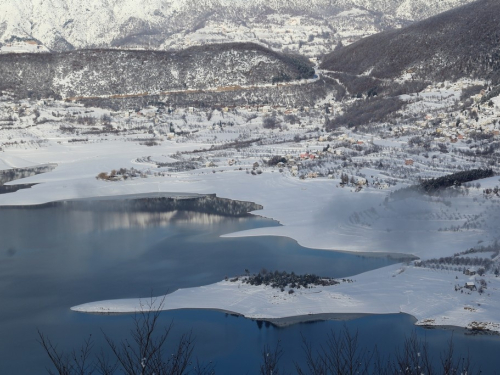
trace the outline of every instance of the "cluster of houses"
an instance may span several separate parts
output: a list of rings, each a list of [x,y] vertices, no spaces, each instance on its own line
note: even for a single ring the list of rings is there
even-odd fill
[[[29,106],[29,105],[25,103],[16,103],[11,101],[3,102],[0,108],[0,125],[11,125],[12,122],[21,120],[22,116],[24,121],[32,121],[27,117],[33,116],[38,107]]]
[[[456,120],[449,122],[443,121],[436,129],[436,134],[435,141],[441,142],[445,142],[449,141],[453,143],[468,138],[469,134],[475,132],[480,132],[496,136],[500,135],[500,112],[498,115],[498,120],[491,117],[492,111],[488,113],[486,118],[475,120],[479,110],[479,112],[483,111],[482,109],[472,112],[472,118],[467,119],[465,116],[460,116],[458,121]]]
[[[356,144],[361,145],[365,144],[365,141],[360,139],[356,139],[352,137],[345,133],[344,133],[337,136],[327,135],[320,136],[318,139],[318,142],[323,142],[334,141],[336,140],[342,142],[348,142],[352,144]]]
[[[434,136],[433,141],[443,143],[454,143],[468,139],[471,133],[478,133],[491,134],[494,136],[500,136],[500,111],[497,118],[488,117],[477,121],[473,118],[468,119],[461,115],[458,121],[454,118],[449,121],[445,120],[446,116],[442,113],[435,117],[429,113],[426,117],[426,121],[418,121],[413,125],[404,125],[392,128],[391,136],[397,137],[419,133],[426,129],[432,129]],[[436,120],[441,122],[437,127],[434,124]]]
[[[477,274],[478,272],[479,271],[475,268],[472,267],[468,268],[463,271],[464,275],[471,276],[473,276]]]
[[[0,46],[0,53],[43,53],[50,52],[48,48],[34,40],[26,40],[24,41],[20,41],[8,42]]]
[[[480,270],[473,267],[469,267],[471,268],[468,268],[463,271],[464,275],[469,276],[474,276],[479,273],[481,275]],[[465,283],[464,287],[472,291],[477,290],[477,287],[474,281],[469,281]],[[484,269],[480,269],[483,270],[484,272]]]

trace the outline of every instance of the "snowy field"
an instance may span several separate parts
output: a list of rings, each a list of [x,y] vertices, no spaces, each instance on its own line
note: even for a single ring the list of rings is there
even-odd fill
[[[66,147],[57,146],[35,151],[14,151],[1,158],[4,164],[18,167],[49,163],[59,164],[54,171],[10,183],[38,183],[30,189],[21,190],[13,194],[0,195],[0,205],[28,205],[44,203],[58,200],[155,192],[169,192],[215,194],[220,197],[253,202],[263,205],[264,209],[254,213],[279,221],[283,226],[257,229],[227,235],[232,236],[252,236],[271,235],[292,237],[305,247],[356,252],[371,252],[409,254],[421,257],[443,257],[470,248],[480,241],[487,242],[496,239],[495,227],[499,222],[498,212],[499,200],[484,198],[478,189],[471,189],[470,195],[439,200],[426,197],[412,198],[386,203],[387,190],[368,188],[356,194],[351,187],[339,188],[339,181],[334,179],[299,179],[272,169],[256,176],[235,168],[219,168],[215,174],[212,168],[203,168],[189,172],[173,173],[168,176],[151,176],[114,182],[98,180],[94,177],[100,172],[122,167],[126,168],[139,167],[135,157],[146,152],[145,146],[128,145],[124,148],[121,142],[103,142],[95,144]],[[173,143],[167,146],[171,149],[157,148],[160,154],[192,149],[194,145]],[[483,222],[480,228],[460,231],[445,230],[471,221]],[[498,185],[498,178],[494,177],[480,181],[483,187]],[[154,157],[154,148],[146,151]]]

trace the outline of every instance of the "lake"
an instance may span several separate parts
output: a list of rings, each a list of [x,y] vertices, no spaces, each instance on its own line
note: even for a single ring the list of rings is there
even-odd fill
[[[221,234],[278,224],[271,220],[251,215],[235,217],[222,216],[224,209],[211,206],[209,210],[180,205],[169,211],[149,209],[143,211],[136,206],[117,209],[98,201],[88,205],[57,204],[30,208],[0,207],[0,374],[43,374],[50,362],[37,341],[37,328],[65,349],[75,348],[91,333],[97,348],[104,345],[101,330],[118,339],[125,336],[131,327],[132,320],[129,315],[94,315],[72,312],[68,308],[82,303],[107,299],[143,297],[163,294],[182,288],[204,285],[220,281],[226,276],[242,275],[246,267],[252,272],[275,269],[342,278],[395,263],[390,257],[373,257],[303,248],[291,239],[275,237],[219,238]],[[166,324],[174,320],[173,339],[191,330],[196,338],[196,355],[203,361],[215,361],[217,374],[252,374],[257,373],[263,344],[281,342],[285,353],[281,363],[289,370],[293,370],[293,361],[301,359],[301,336],[313,342],[323,342],[330,329],[339,330],[345,323],[351,330],[358,330],[362,343],[371,346],[376,343],[388,353],[415,329],[419,337],[426,337],[433,351],[440,351],[452,334],[451,330],[414,327],[414,318],[403,314],[367,316],[344,322],[328,321],[296,324],[281,329],[265,322],[258,322],[216,311],[194,310],[179,310],[161,313],[161,322]],[[457,350],[469,350],[474,360],[481,363],[484,373],[493,373],[500,348],[500,338],[496,336],[472,336],[456,329],[453,335]]]

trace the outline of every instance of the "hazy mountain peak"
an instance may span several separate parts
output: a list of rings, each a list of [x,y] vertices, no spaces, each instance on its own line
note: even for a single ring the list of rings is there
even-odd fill
[[[177,33],[185,35],[203,26],[207,20],[219,19],[220,23],[233,22],[244,24],[250,19],[274,13],[279,15],[288,14],[303,16],[308,15],[320,16],[318,24],[344,10],[355,8],[362,8],[372,12],[382,12],[385,16],[410,21],[421,19],[459,5],[467,3],[472,0],[445,0],[437,2],[433,0],[311,0],[257,0],[252,2],[240,0],[106,0],[0,0],[0,41],[4,42],[18,38],[34,39],[54,49],[83,48],[115,45],[129,41],[139,45],[152,45],[158,48]],[[253,35],[251,26],[246,37],[248,41],[270,38],[269,36]],[[227,41],[236,40],[234,35],[228,35]],[[374,19],[367,22],[380,22]],[[378,30],[366,31],[372,33]]]

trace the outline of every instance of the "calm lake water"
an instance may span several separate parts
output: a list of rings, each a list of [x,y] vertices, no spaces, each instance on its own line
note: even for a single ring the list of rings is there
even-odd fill
[[[143,297],[163,294],[182,288],[209,284],[233,275],[242,274],[246,267],[253,273],[263,268],[316,274],[333,277],[346,277],[391,264],[395,261],[387,258],[370,258],[340,253],[305,249],[292,240],[278,237],[220,238],[221,234],[252,228],[277,225],[274,221],[253,216],[231,218],[203,213],[177,211],[165,213],[86,210],[58,206],[41,208],[0,208],[0,374],[43,374],[49,362],[37,341],[37,328],[46,334],[62,348],[75,348],[91,333],[97,348],[104,345],[101,330],[118,339],[125,336],[131,327],[131,317],[127,315],[106,316],[83,314],[70,311],[69,307],[83,303],[105,299]],[[281,340],[285,354],[281,361],[288,370],[293,370],[293,362],[301,357],[301,336],[315,342],[324,341],[328,331],[341,329],[344,324],[358,332],[363,343],[371,347],[376,344],[388,354],[414,330],[422,337],[426,337],[432,350],[440,352],[452,334],[452,330],[414,328],[412,317],[401,314],[363,317],[346,322],[330,321],[298,324],[282,328],[215,311],[195,310],[181,310],[161,313],[161,321],[166,324],[174,320],[173,338],[191,330],[196,338],[196,355],[203,361],[214,360],[217,374],[257,374],[262,346]],[[457,350],[470,350],[471,355],[489,375],[497,368],[500,338],[496,336],[470,336],[457,329],[453,334]]]

